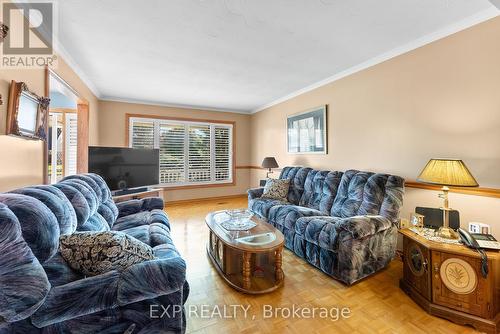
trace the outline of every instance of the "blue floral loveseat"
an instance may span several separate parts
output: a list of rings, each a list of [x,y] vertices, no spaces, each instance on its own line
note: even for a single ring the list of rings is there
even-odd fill
[[[54,185],[32,186],[0,194],[0,333],[125,333],[181,333],[185,331],[185,315],[183,306],[188,295],[189,288],[185,278],[186,265],[171,240],[169,220],[163,209],[163,200],[159,198],[135,200],[114,204],[110,190],[100,176],[93,174],[71,176]],[[59,237],[77,231],[110,231],[121,231],[138,239],[153,247],[155,259],[130,266],[123,271],[112,271],[97,276],[85,277],[68,266],[59,251]]]
[[[327,274],[347,284],[351,284],[387,266],[395,254],[397,238],[397,223],[404,193],[404,179],[397,176],[352,170],[344,172],[334,171],[320,171],[309,168],[287,167],[282,170],[280,179],[290,179],[290,186],[286,202],[261,197],[263,193],[263,188],[252,189],[248,191],[249,209],[283,232],[285,239],[285,246]]]

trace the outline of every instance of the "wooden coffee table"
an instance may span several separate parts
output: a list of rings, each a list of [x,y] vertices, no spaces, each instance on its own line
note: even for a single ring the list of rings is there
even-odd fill
[[[206,223],[210,232],[209,240],[207,244],[207,253],[217,271],[230,286],[242,292],[253,294],[260,294],[274,291],[283,284],[284,278],[282,267],[282,254],[284,242],[284,237],[281,232],[263,220],[255,216],[250,219],[258,225],[247,231],[228,231],[222,227],[220,223],[231,218],[223,210],[207,214]]]

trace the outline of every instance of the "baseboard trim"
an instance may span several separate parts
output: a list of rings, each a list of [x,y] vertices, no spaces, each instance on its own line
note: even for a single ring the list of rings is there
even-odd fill
[[[173,201],[165,201],[165,205],[175,205],[189,203],[194,203],[212,201],[229,200],[227,199],[247,198],[247,194],[239,194],[237,195],[220,196],[214,197],[207,197],[203,198],[189,199]]]

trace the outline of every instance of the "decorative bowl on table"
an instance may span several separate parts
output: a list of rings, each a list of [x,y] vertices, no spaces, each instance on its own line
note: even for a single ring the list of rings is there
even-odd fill
[[[242,231],[245,230],[249,230],[257,225],[249,219],[253,216],[253,213],[248,210],[228,210],[224,213],[226,213],[229,219],[222,223],[221,222],[221,226],[227,230],[238,230]]]
[[[228,214],[232,221],[233,220],[246,220],[250,219],[253,215],[253,213],[251,211],[242,209],[238,209],[234,210],[226,210],[226,214]]]

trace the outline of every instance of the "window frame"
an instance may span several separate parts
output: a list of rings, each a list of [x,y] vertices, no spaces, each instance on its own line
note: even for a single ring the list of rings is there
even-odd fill
[[[198,182],[159,183],[160,187],[172,189],[183,189],[209,187],[232,186],[236,184],[235,147],[236,123],[232,121],[210,120],[206,119],[186,118],[153,115],[141,114],[130,114],[126,113],[126,134],[125,143],[126,147],[132,147],[132,134],[133,128],[132,123],[135,121],[154,122],[154,148],[159,148],[159,124],[163,123],[176,124],[181,124],[186,126],[195,125],[210,126],[210,144],[211,142],[210,155],[211,165],[210,172],[213,178],[215,174],[215,137],[214,135],[216,126],[226,127],[230,129],[229,158],[229,165],[230,177],[228,180],[216,181],[214,180]],[[187,167],[189,162],[186,159],[185,163]]]

